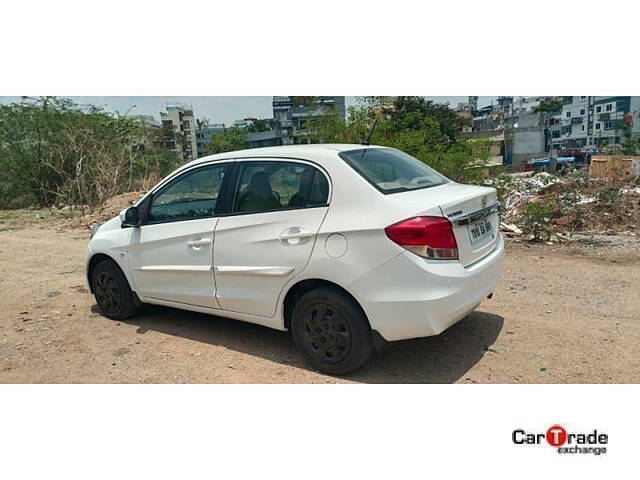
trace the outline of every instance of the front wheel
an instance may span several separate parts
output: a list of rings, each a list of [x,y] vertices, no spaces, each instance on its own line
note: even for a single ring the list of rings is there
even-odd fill
[[[138,311],[138,303],[130,287],[126,278],[118,266],[112,260],[102,260],[94,269],[92,275],[92,287],[96,301],[101,313],[105,316],[112,319],[123,320],[132,316]]]
[[[321,287],[305,293],[295,305],[292,317],[292,333],[295,344],[308,361],[321,372],[336,375],[351,373],[366,363],[374,351],[371,331],[367,318],[358,304],[349,296],[336,288]]]

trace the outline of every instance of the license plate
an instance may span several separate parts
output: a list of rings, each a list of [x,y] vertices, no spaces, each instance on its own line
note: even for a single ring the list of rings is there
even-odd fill
[[[492,236],[492,226],[490,221],[488,218],[469,224],[469,232],[471,244],[475,244],[491,236]]]

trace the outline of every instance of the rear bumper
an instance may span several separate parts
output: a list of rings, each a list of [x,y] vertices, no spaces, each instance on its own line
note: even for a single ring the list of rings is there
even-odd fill
[[[408,252],[400,254],[352,283],[349,288],[360,302],[368,317],[372,327],[386,340],[391,341],[436,335],[466,316],[477,307],[484,298],[492,292],[501,275],[504,249],[504,243],[501,236],[493,251],[478,262],[469,267],[465,268],[458,262],[429,261]]]

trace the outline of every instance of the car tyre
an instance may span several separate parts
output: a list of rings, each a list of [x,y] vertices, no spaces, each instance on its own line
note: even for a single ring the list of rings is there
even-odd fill
[[[138,311],[140,303],[131,289],[127,280],[119,267],[112,260],[104,260],[97,264],[92,273],[92,289],[101,314],[111,319],[118,320],[123,320],[132,317]]]
[[[365,364],[373,354],[374,348],[370,325],[362,309],[351,297],[341,290],[330,287],[322,287],[311,290],[300,297],[293,309],[291,326],[293,339],[297,347],[307,360],[318,370],[324,373],[335,375],[343,375],[353,372]]]

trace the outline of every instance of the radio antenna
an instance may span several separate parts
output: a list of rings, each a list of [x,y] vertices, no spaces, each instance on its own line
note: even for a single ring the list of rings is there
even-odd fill
[[[365,145],[369,146],[370,144],[371,139],[377,124],[378,120],[376,117],[372,126],[366,139],[362,144]]]

